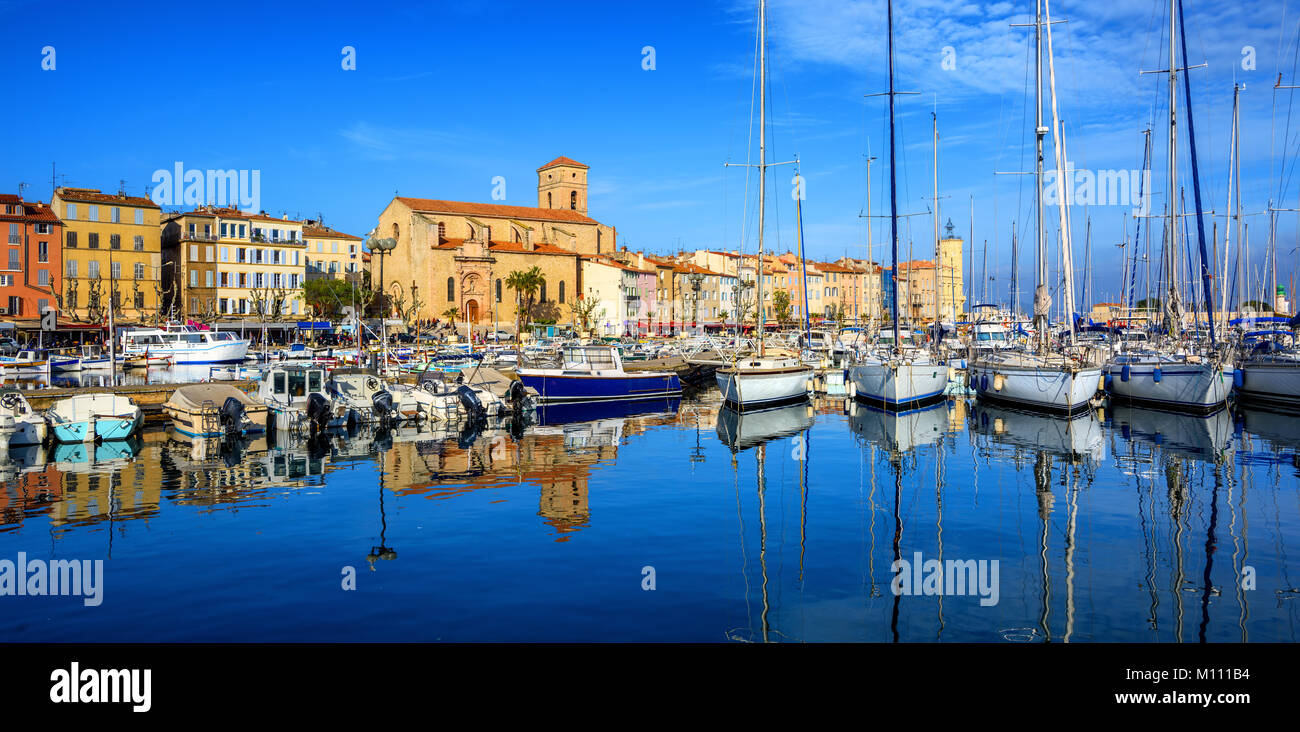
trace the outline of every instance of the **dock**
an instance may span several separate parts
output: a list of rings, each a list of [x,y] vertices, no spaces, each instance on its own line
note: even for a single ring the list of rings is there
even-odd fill
[[[163,405],[177,389],[188,384],[178,383],[156,383],[148,384],[120,385],[112,388],[101,386],[73,387],[52,387],[23,391],[24,396],[34,410],[43,411],[50,408],[59,400],[80,394],[101,393],[108,391],[131,398],[141,410],[146,424],[165,423],[167,418],[163,411]],[[245,379],[219,382],[247,392],[257,387],[257,381]]]

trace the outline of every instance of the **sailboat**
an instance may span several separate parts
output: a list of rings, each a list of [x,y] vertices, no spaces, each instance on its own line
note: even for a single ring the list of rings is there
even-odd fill
[[[982,354],[974,360],[969,371],[969,383],[979,399],[1016,408],[1070,414],[1087,410],[1101,383],[1101,368],[1074,348],[1073,292],[1068,219],[1065,208],[1063,158],[1062,145],[1058,137],[1054,75],[1052,83],[1053,134],[1057,175],[1058,204],[1060,208],[1062,256],[1071,351],[1052,352],[1049,317],[1052,301],[1048,286],[1048,257],[1044,235],[1043,170],[1043,140],[1049,129],[1043,121],[1042,79],[1043,33],[1047,32],[1049,75],[1054,73],[1051,49],[1050,13],[1044,18],[1045,0],[1036,3],[1035,24],[1035,111],[1036,115],[1035,198],[1036,284],[1033,306],[1034,350],[1021,351],[1006,350]]]
[[[764,248],[766,157],[766,0],[759,0],[759,109],[759,181],[758,252],[755,277],[758,324],[758,354],[740,357],[715,371],[716,381],[727,405],[740,410],[760,409],[779,406],[807,399],[813,368],[803,363],[796,353],[777,351],[769,354],[766,347],[765,316],[763,293],[764,271],[766,267]]]
[[[882,333],[876,349],[863,355],[849,370],[849,393],[855,399],[890,410],[904,410],[917,408],[943,400],[947,380],[948,366],[926,350],[904,342],[910,334],[901,329],[898,289],[898,226],[896,176],[896,143],[895,139],[892,2],[887,3],[888,26],[888,42],[890,146],[891,251],[892,267],[890,279],[892,314],[892,327]]]
[[[1109,360],[1105,368],[1107,391],[1117,400],[1179,411],[1212,412],[1224,406],[1233,386],[1233,367],[1230,353],[1217,342],[1211,278],[1206,249],[1193,121],[1191,113],[1190,84],[1184,75],[1189,144],[1193,171],[1193,183],[1205,300],[1208,311],[1209,343],[1207,349],[1183,338],[1178,272],[1180,268],[1179,245],[1179,215],[1173,192],[1177,191],[1177,66],[1176,41],[1182,41],[1183,63],[1187,67],[1186,38],[1178,33],[1183,13],[1177,0],[1169,0],[1169,89],[1167,239],[1165,249],[1165,270],[1169,281],[1165,317],[1166,338],[1161,348],[1136,352],[1121,352]]]

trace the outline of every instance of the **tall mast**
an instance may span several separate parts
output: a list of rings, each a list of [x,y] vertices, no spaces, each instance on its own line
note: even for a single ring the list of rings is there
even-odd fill
[[[1054,138],[1054,158],[1056,171],[1061,249],[1061,265],[1064,277],[1064,304],[1069,327],[1070,342],[1073,346],[1075,335],[1073,272],[1073,263],[1070,239],[1070,225],[1065,184],[1065,177],[1067,161],[1064,137],[1064,124],[1059,120],[1054,70],[1054,57],[1052,48],[1050,7],[1049,0],[1043,0],[1047,41],[1047,55],[1049,68],[1052,114],[1052,130]]]
[[[765,190],[766,159],[765,154],[765,105],[766,71],[766,0],[759,0],[759,70],[760,74],[759,135],[760,161],[758,166],[760,187],[759,195],[758,250],[756,284],[756,307],[758,311],[759,337],[759,356],[765,355],[765,312],[763,294],[764,260]]]
[[[1177,59],[1175,47],[1177,37],[1175,0],[1170,0],[1169,6],[1168,51],[1169,66],[1168,87],[1169,120],[1168,131],[1168,185],[1167,189],[1168,235],[1166,250],[1166,269],[1168,281],[1168,301],[1167,312],[1174,316],[1168,325],[1168,336],[1181,335],[1181,309],[1177,307],[1178,301],[1177,279],[1178,217],[1176,201],[1177,185],[1177,127],[1176,104],[1177,78]]]
[[[1043,124],[1042,105],[1042,0],[1036,0],[1035,33],[1035,117],[1036,121],[1035,138],[1035,203],[1035,251],[1036,255],[1034,309],[1034,323],[1038,352],[1046,353],[1049,333],[1048,314],[1050,310],[1050,295],[1047,289],[1047,259],[1045,247],[1043,212],[1043,139],[1048,130]]]
[[[897,283],[899,274],[898,255],[898,233],[896,187],[896,155],[894,95],[894,63],[892,21],[892,0],[887,0],[888,42],[888,62],[889,84],[888,100],[890,127],[890,185],[892,274],[890,287],[892,295],[891,299],[894,334],[894,347],[896,351],[901,350],[901,335],[900,331],[898,291]]]
[[[937,126],[937,112],[932,112],[933,142],[933,222],[935,269],[935,291],[933,338],[932,344],[936,354],[938,351],[940,328],[941,312],[940,305],[942,297],[942,264],[939,235],[939,204],[937,184],[938,179],[937,156],[938,135]]]
[[[1213,306],[1212,287],[1213,282],[1212,267],[1206,244],[1203,209],[1199,179],[1199,170],[1191,96],[1190,75],[1184,74],[1184,96],[1187,113],[1188,135],[1196,220],[1202,285],[1202,294],[1204,298],[1211,346],[1215,345],[1216,337]],[[1181,36],[1181,43],[1184,71],[1190,70],[1185,33],[1185,24],[1181,0],[1176,0],[1179,13],[1179,25],[1184,31]]]

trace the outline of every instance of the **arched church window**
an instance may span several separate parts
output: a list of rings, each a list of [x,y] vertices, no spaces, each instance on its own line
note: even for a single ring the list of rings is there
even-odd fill
[[[455,286],[454,277],[447,277],[447,300],[450,302],[454,301],[455,297]]]
[[[561,281],[559,284],[558,299],[559,303],[563,304],[565,301],[565,282]]]
[[[577,195],[576,191],[572,191],[570,195],[570,205],[571,209],[576,210],[577,199]]]

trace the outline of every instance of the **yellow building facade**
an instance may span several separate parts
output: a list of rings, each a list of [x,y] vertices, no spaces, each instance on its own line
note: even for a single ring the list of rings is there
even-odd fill
[[[52,197],[52,207],[63,223],[63,276],[62,310],[65,315],[81,320],[106,317],[109,300],[115,304],[114,315],[121,322],[143,322],[156,319],[163,296],[160,225],[162,212],[158,205],[148,198],[129,196],[124,193],[106,194],[97,189],[58,187]]]

